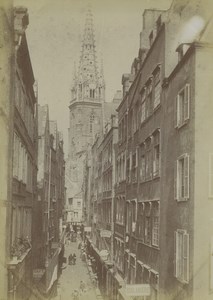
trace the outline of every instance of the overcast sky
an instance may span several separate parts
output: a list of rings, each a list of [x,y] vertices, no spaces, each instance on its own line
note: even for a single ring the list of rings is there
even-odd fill
[[[102,56],[103,61],[106,86],[106,100],[111,101],[116,90],[121,89],[121,78],[123,73],[129,73],[133,59],[137,56],[139,48],[139,34],[142,28],[142,13],[145,8],[152,8],[169,9],[172,0],[93,0],[88,2],[87,0],[14,0],[15,5],[22,5],[28,7],[29,17],[29,23],[27,31],[27,36],[31,59],[35,77],[38,81],[39,93],[39,104],[49,104],[50,118],[57,121],[59,130],[63,132],[65,144],[65,152],[67,148],[67,130],[69,126],[69,111],[68,107],[70,99],[70,89],[72,82],[74,61],[78,67],[79,59],[79,52],[81,48],[81,41],[83,34],[87,4],[91,3],[94,19],[94,23],[97,51],[97,59],[99,63]]]

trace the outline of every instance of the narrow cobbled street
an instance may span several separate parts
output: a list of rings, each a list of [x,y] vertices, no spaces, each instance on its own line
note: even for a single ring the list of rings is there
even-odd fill
[[[98,290],[93,286],[90,274],[87,267],[87,263],[82,261],[81,256],[81,252],[78,248],[79,241],[71,242],[65,245],[65,257],[67,258],[67,262],[64,266],[62,273],[58,281],[57,297],[53,299],[62,300],[91,300],[100,299],[98,296]],[[69,261],[68,259],[69,255],[76,253],[76,265],[69,265]],[[84,291],[81,291],[80,286],[81,280],[85,285]],[[74,292],[76,290],[78,295],[75,299]]]

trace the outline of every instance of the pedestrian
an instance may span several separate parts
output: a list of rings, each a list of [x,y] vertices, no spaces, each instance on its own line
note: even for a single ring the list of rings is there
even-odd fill
[[[86,285],[85,284],[83,281],[80,281],[80,290],[81,292],[85,292]]]
[[[83,262],[87,261],[86,260],[86,253],[87,252],[83,251],[82,256],[83,257],[81,257]]]
[[[72,257],[73,264],[75,265],[76,261],[76,254],[74,253]]]
[[[79,292],[76,290],[75,289],[72,295],[73,300],[79,300]]]
[[[69,256],[69,264],[71,265],[73,262],[73,255],[71,253]]]

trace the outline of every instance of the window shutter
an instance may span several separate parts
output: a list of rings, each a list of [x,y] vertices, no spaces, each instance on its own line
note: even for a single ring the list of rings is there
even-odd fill
[[[189,280],[189,234],[185,233],[184,232],[183,239],[183,277],[184,281],[188,282]]]
[[[209,197],[213,197],[213,153],[210,153],[209,156]]]
[[[189,118],[189,113],[190,97],[190,85],[188,84],[186,84],[184,92],[184,120],[190,119]]]
[[[186,155],[184,158],[184,198],[187,199],[189,198],[189,155]]]
[[[129,168],[131,171],[132,167],[132,153],[130,151],[129,156],[129,162],[130,160],[129,164]]]
[[[139,150],[137,146],[136,151],[136,165],[134,166],[138,167],[138,154]]]
[[[177,279],[178,275],[178,253],[177,249],[178,245],[178,233],[176,230],[174,233],[174,275]]]
[[[175,125],[176,129],[179,125],[179,95],[177,95],[175,101],[175,110],[173,111],[175,111],[174,115]]]
[[[178,200],[178,161],[179,160],[175,161],[174,170],[174,196],[175,200]]]

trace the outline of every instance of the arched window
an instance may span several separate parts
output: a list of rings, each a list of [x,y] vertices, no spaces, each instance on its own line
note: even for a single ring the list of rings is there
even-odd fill
[[[95,89],[90,89],[90,98],[93,98],[94,100],[95,96]]]

